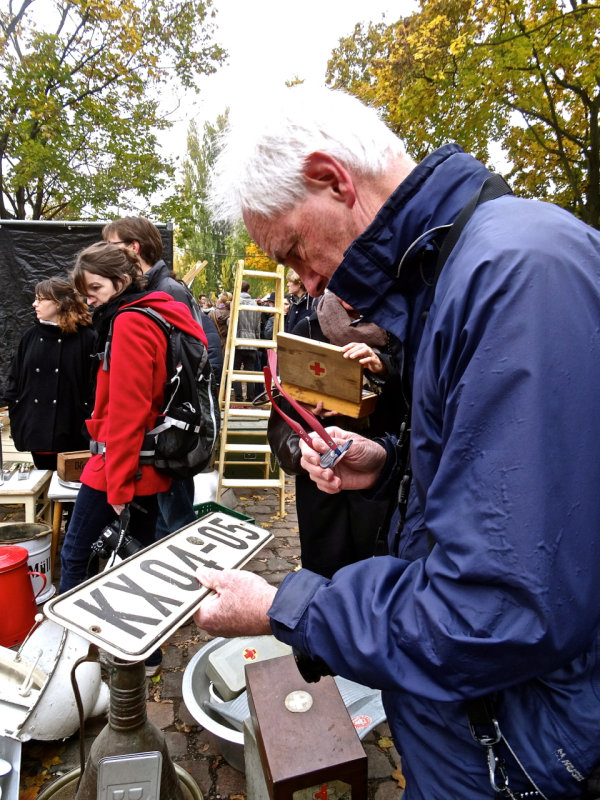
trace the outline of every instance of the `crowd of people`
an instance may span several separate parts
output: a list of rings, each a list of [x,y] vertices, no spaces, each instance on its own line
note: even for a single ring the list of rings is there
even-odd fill
[[[155,225],[141,217],[126,217],[107,224],[102,231],[103,240],[79,252],[68,278],[54,277],[39,282],[35,288],[35,324],[23,334],[12,363],[6,392],[13,439],[18,450],[31,451],[36,467],[56,470],[58,453],[90,448],[92,454],[81,475],[81,485],[71,514],[67,518],[62,548],[59,593],[73,588],[97,572],[99,562],[92,547],[105,528],[118,520],[143,547],[194,521],[194,478],[174,479],[139,459],[145,434],[154,427],[163,405],[167,372],[167,341],[161,329],[143,314],[117,314],[124,308],[132,306],[153,308],[169,323],[204,342],[214,375],[221,376],[223,357],[219,332],[210,318],[204,314],[186,285],[176,279],[164,261],[161,235]],[[159,649],[145,661],[148,675],[159,671],[162,655]],[[110,358],[106,357],[107,337],[111,328]]]
[[[309,682],[331,673],[380,689],[406,780],[405,800],[479,799],[489,797],[589,800],[600,797],[600,587],[599,419],[592,406],[600,388],[600,233],[553,204],[516,197],[476,160],[455,143],[442,146],[417,164],[374,110],[342,92],[297,86],[285,91],[251,127],[233,108],[213,172],[210,201],[215,219],[243,220],[252,239],[274,260],[288,267],[285,332],[342,347],[344,357],[358,360],[377,399],[374,412],[357,422],[318,405],[312,409],[344,456],[329,467],[321,464],[331,445],[313,432],[310,446],[272,410],[268,428],[271,449],[295,480],[302,566],[276,588],[249,571],[200,569],[198,576],[213,591],[194,616],[199,627],[215,637],[272,634],[293,647],[299,671]],[[60,592],[79,584],[88,574],[90,543],[128,508],[131,532],[144,544],[190,518],[193,489],[137,462],[141,441],[160,408],[165,377],[165,340],[142,315],[114,315],[129,304],[147,305],[207,344],[218,375],[230,322],[231,294],[195,299],[169,273],[151,223],[128,217],[105,226],[102,241],[79,253],[70,280],[52,278],[35,286],[36,323],[21,341],[10,376],[10,413],[17,446],[33,451],[36,465],[54,465],[57,451],[82,444],[84,419],[93,447],[62,548]],[[251,313],[244,306],[274,304],[274,294],[254,299],[244,283],[236,336],[247,341],[235,352],[235,369],[261,370],[264,353],[247,342],[272,336],[273,315]],[[35,418],[41,395],[59,399],[50,431]],[[234,385],[235,400],[254,400],[255,386]],[[106,334],[115,319],[110,362],[104,357]],[[99,357],[93,394],[89,354]],[[158,652],[147,667],[157,668]]]

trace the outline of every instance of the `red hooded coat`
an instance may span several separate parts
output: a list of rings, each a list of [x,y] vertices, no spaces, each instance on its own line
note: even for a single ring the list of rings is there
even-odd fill
[[[81,480],[89,487],[106,492],[108,503],[115,505],[129,503],[135,495],[144,496],[164,491],[171,485],[171,478],[159,472],[151,465],[139,466],[139,455],[145,433],[153,427],[162,405],[167,374],[166,367],[167,340],[162,330],[152,320],[141,314],[130,313],[117,316],[114,322],[110,359],[107,370],[101,365],[98,370],[94,412],[86,424],[92,439],[106,444],[105,455],[93,455],[84,469]],[[187,306],[174,300],[164,292],[153,292],[127,305],[148,306],[160,313],[167,321],[198,338],[206,344],[206,337],[200,325],[194,321]]]

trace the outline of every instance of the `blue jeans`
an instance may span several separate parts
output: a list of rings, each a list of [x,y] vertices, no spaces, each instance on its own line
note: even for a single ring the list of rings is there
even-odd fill
[[[66,532],[61,552],[61,569],[59,594],[77,586],[98,572],[98,559],[92,551],[91,546],[100,536],[105,527],[118,518],[115,511],[107,501],[107,493],[82,485],[78,493],[69,525]],[[131,516],[128,533],[136,539],[145,547],[153,542],[157,513],[156,495],[135,497],[130,507]]]
[[[179,479],[174,479],[169,489],[157,495],[158,507],[158,517],[156,525],[155,539],[158,540],[177,530],[188,525],[197,519],[193,508],[194,492],[195,491],[193,478]]]

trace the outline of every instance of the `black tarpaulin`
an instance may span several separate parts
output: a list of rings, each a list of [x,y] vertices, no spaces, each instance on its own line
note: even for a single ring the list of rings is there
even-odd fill
[[[66,277],[73,265],[77,252],[102,239],[101,232],[105,222],[0,221],[0,405],[4,405],[5,384],[11,362],[23,332],[35,321],[35,315],[32,308],[35,285],[41,280],[55,275]],[[164,244],[164,260],[171,269],[173,262],[173,233],[172,224],[157,224]]]

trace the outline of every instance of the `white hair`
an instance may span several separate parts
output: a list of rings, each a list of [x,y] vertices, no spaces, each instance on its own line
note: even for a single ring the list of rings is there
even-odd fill
[[[384,123],[376,110],[365,105],[354,97],[342,91],[297,85],[283,90],[277,97],[269,97],[267,109],[257,106],[255,96],[252,111],[244,111],[239,107],[230,109],[228,125],[221,136],[220,150],[211,173],[208,202],[215,220],[237,221],[247,211],[269,219],[292,209],[305,197],[307,189],[302,175],[306,160],[313,152],[323,152],[335,158],[346,167],[362,175],[376,177],[384,172],[391,158],[406,154],[401,141]]]

